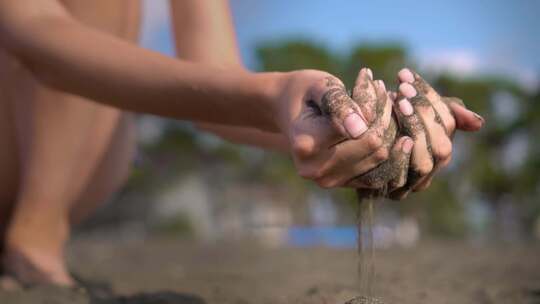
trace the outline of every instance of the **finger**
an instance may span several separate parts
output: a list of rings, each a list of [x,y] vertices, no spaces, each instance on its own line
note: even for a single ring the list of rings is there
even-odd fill
[[[388,142],[384,142],[384,138],[395,138],[397,131],[397,125],[392,121],[387,129],[383,138],[383,144],[369,159],[374,158],[375,166],[372,166],[369,170],[359,171],[361,173],[345,183],[347,187],[357,188],[379,189],[384,192],[389,181],[394,177],[393,174],[395,170],[394,165],[394,159],[392,159],[392,153],[389,152],[391,145],[392,147],[393,140]]]
[[[406,187],[412,188],[414,186],[419,182],[421,178],[429,174],[433,168],[433,160],[431,152],[431,147],[425,130],[425,126],[419,116],[415,112],[414,108],[407,98],[402,96],[398,96],[396,115],[400,124],[402,134],[409,136],[414,140],[414,144],[411,156],[410,168],[407,180]]]
[[[380,97],[382,98],[386,97],[385,109],[379,123],[367,132],[372,132],[374,138],[380,139],[381,146],[376,153],[376,160],[379,161],[378,166],[368,171],[366,170],[355,170],[355,176],[345,184],[349,187],[360,188],[381,188],[386,185],[391,177],[388,173],[392,170],[392,165],[388,159],[390,149],[394,144],[395,139],[397,132],[397,125],[392,116],[392,102],[388,94],[384,94],[384,86],[378,85],[379,93],[384,95]]]
[[[386,90],[385,83],[381,80],[374,80],[373,83],[377,100],[376,104],[374,106],[375,118],[371,126],[378,130],[381,136],[391,122],[392,108],[393,102]]]
[[[442,100],[441,96],[417,73],[409,69],[405,68],[398,73],[398,76],[401,82],[409,84],[414,88],[414,90],[421,99],[427,100],[433,108],[435,117],[438,123],[442,125],[448,135],[452,133],[455,128],[455,122],[451,112],[446,104]],[[411,95],[406,97],[413,99]],[[425,126],[429,129],[431,127]],[[414,100],[412,100],[413,104]]]
[[[435,165],[441,160],[446,159],[451,152],[452,146],[447,130],[442,122],[441,118],[435,110],[430,99],[424,94],[427,90],[416,87],[408,83],[401,83],[399,89],[400,93],[409,98],[419,118],[423,123],[425,128],[427,137],[428,149],[431,153]]]
[[[321,158],[319,162],[312,164],[312,167],[317,169],[315,180],[321,187],[330,188],[346,185],[352,179],[362,173],[369,171],[388,159],[388,150],[382,146],[382,138],[377,134],[371,130],[363,134],[360,139],[345,141],[335,146],[330,151],[330,156],[326,159]]]
[[[449,108],[442,100],[436,92],[423,78],[407,69],[401,71],[399,76],[400,80],[406,80],[410,81],[412,75],[414,79],[412,85],[408,83],[402,83],[400,86],[400,92],[409,97],[426,128],[429,132],[426,131],[434,164],[433,170],[424,178],[419,180],[417,184],[412,186],[414,191],[419,191],[428,184],[435,172],[440,168],[439,163],[445,161],[450,157],[452,150],[452,144],[450,138],[455,128],[455,121]],[[446,122],[443,122],[443,117]]]
[[[373,75],[370,69],[366,68],[362,68],[357,77],[353,91],[352,98],[355,102],[360,108],[369,126],[375,121],[376,117],[376,113],[377,95],[374,83],[373,82]]]
[[[388,93],[391,100],[391,101],[395,102],[393,101],[396,101],[397,97],[397,93],[393,91],[389,91]]]
[[[318,101],[320,108],[324,115],[330,118],[337,131],[347,138],[357,138],[361,135],[368,129],[366,121],[359,107],[348,95],[344,87],[340,81],[328,76],[325,90],[320,98],[315,97],[315,100]]]
[[[411,190],[416,191],[422,191],[430,187],[432,181],[435,174],[435,173],[444,168],[450,163],[451,159],[451,154],[450,157],[442,161],[437,163],[437,164],[429,175],[414,188]]]
[[[332,180],[327,184],[335,184],[344,185],[356,177],[370,170],[388,159],[389,155],[389,149],[392,145],[397,131],[397,126],[392,118],[392,102],[386,92],[382,82],[377,82],[377,88],[378,104],[376,108],[383,108],[380,118],[376,120],[370,129],[359,138],[355,140],[342,142],[333,147],[334,158],[334,162],[330,163],[327,174],[324,176],[325,181]]]
[[[457,98],[447,97],[443,97],[442,99],[444,103],[446,103],[455,117],[456,124],[456,128],[461,130],[468,131],[476,131],[480,129],[483,125],[485,121],[480,115],[474,112],[467,109],[466,108],[461,100]]]
[[[408,137],[401,137],[393,146],[389,159],[378,166],[348,182],[347,186],[356,188],[367,189],[380,189],[380,195],[385,196],[385,192],[405,185],[409,164],[409,160],[413,145],[413,141]]]
[[[414,188],[413,187],[412,191],[417,192],[426,190],[431,185],[433,178],[434,174],[431,174],[428,176]]]
[[[413,83],[415,80],[414,76],[411,70],[407,68],[404,68],[398,72],[398,78],[399,82],[402,82]]]
[[[407,180],[407,175],[409,167],[409,163],[412,150],[414,144],[413,140],[409,137],[400,137],[396,142],[392,150],[390,161],[391,161],[391,167],[392,171],[388,173],[391,177],[391,178],[388,184],[389,191],[399,188],[403,187]]]
[[[309,160],[324,159],[329,157],[330,148],[344,139],[343,135],[337,131],[332,122],[324,116],[308,117],[300,117],[299,119],[303,120],[303,124],[295,124],[294,137],[289,139],[293,154],[296,160],[306,161]],[[302,113],[310,113],[307,111],[302,111]],[[305,116],[309,114],[301,114]]]

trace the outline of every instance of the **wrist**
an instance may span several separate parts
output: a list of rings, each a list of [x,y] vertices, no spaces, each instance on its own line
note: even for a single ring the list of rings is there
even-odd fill
[[[264,122],[262,128],[267,131],[274,132],[279,132],[282,130],[281,115],[280,113],[282,109],[281,101],[281,97],[287,73],[279,72],[266,72],[262,73],[254,73],[254,81],[253,83],[256,89],[260,94],[260,99],[263,105],[257,110],[262,111],[261,116]]]

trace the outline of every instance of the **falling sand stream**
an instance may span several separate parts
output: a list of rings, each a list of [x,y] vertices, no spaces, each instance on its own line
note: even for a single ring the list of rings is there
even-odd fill
[[[373,227],[374,215],[374,206],[378,198],[373,196],[365,197],[358,191],[358,209],[357,226],[358,232],[357,241],[358,263],[359,286],[360,296],[350,300],[345,304],[383,304],[384,302],[375,297],[373,290],[373,286],[375,278],[375,264],[374,241]]]

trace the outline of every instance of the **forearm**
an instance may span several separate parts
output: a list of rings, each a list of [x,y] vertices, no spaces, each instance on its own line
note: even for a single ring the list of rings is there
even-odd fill
[[[203,123],[197,124],[197,128],[214,134],[228,141],[238,144],[244,144],[254,146],[265,149],[268,149],[288,153],[289,151],[289,145],[286,137],[280,133],[274,133],[262,131],[254,128],[242,127],[237,127]]]
[[[228,0],[201,1],[197,0],[184,0],[182,1],[170,1],[174,36],[177,55],[179,58],[208,65],[233,69],[244,69],[239,54]],[[246,144],[260,147],[266,149],[272,149],[288,153],[288,146],[286,138],[280,133],[265,132],[254,128],[246,127],[233,127],[220,124],[197,123],[196,127],[204,131],[212,133],[229,141],[240,144]]]
[[[213,66],[222,67],[243,68],[237,45],[232,17],[228,0],[222,0],[204,1],[196,0],[184,0],[180,1],[170,1],[172,18],[173,31],[175,38],[175,44],[178,57],[191,61],[205,63]]]
[[[58,89],[90,98],[123,109],[188,120],[255,127],[272,131],[277,130],[274,120],[273,90],[278,78],[277,74],[255,74],[237,71],[233,73],[220,69],[174,59],[135,46],[89,28],[66,16],[47,15],[39,18],[30,18],[13,23],[1,24],[1,43],[14,54],[44,83]]]

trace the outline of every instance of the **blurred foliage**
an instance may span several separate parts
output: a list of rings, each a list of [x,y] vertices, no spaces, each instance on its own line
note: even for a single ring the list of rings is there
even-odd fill
[[[180,213],[176,213],[173,217],[166,220],[160,222],[155,225],[154,229],[158,234],[168,235],[176,237],[195,237],[195,230],[192,223],[190,218],[186,214]]]
[[[385,83],[390,84],[396,83],[397,80],[396,75],[397,71],[406,66],[410,66],[407,60],[407,54],[404,48],[398,44],[392,44],[388,44],[360,45],[354,48],[349,57],[345,59],[345,65],[341,68],[342,72],[340,74],[348,87],[352,86],[359,70],[363,67],[370,67],[376,74],[378,79],[382,79]]]
[[[450,74],[433,75],[423,71],[419,71],[442,95],[461,97],[469,108],[484,116],[487,122],[482,131],[476,134],[458,134],[455,143],[454,161],[450,167],[437,175],[430,189],[418,194],[414,193],[403,203],[391,205],[402,213],[415,213],[432,232],[441,235],[459,237],[464,235],[468,229],[465,214],[466,204],[481,201],[496,209],[505,204],[513,204],[519,209],[525,228],[529,229],[534,219],[540,215],[539,199],[540,183],[540,143],[537,139],[540,134],[540,92],[529,92],[520,87],[510,76],[506,78],[484,75],[471,78],[458,77]],[[188,125],[170,121],[160,141],[144,147],[144,153],[151,161],[145,167],[159,172],[146,180],[164,175],[152,183],[156,185],[172,178],[171,174],[188,174],[190,170],[204,167],[210,180],[221,182],[265,183],[270,185],[285,186],[291,191],[291,197],[303,197],[314,185],[298,178],[290,159],[286,156],[233,145],[213,138],[210,142],[201,139],[201,135]],[[256,51],[262,71],[288,71],[298,69],[320,69],[334,74],[351,87],[360,68],[366,66],[372,69],[376,78],[385,80],[388,88],[396,90],[396,72],[404,66],[417,67],[402,45],[394,43],[380,44],[360,44],[344,55],[336,54],[321,46],[305,41],[292,41],[262,44]],[[343,189],[332,192],[336,201],[356,205],[355,191]],[[139,184],[148,184],[143,178],[139,178]]]
[[[257,48],[256,52],[262,66],[262,70],[269,71],[289,71],[303,69],[314,69],[323,70],[333,74],[337,73],[342,65],[340,59],[328,52],[325,48],[306,41],[294,41],[289,43],[285,43],[277,45],[273,44],[264,45]]]

